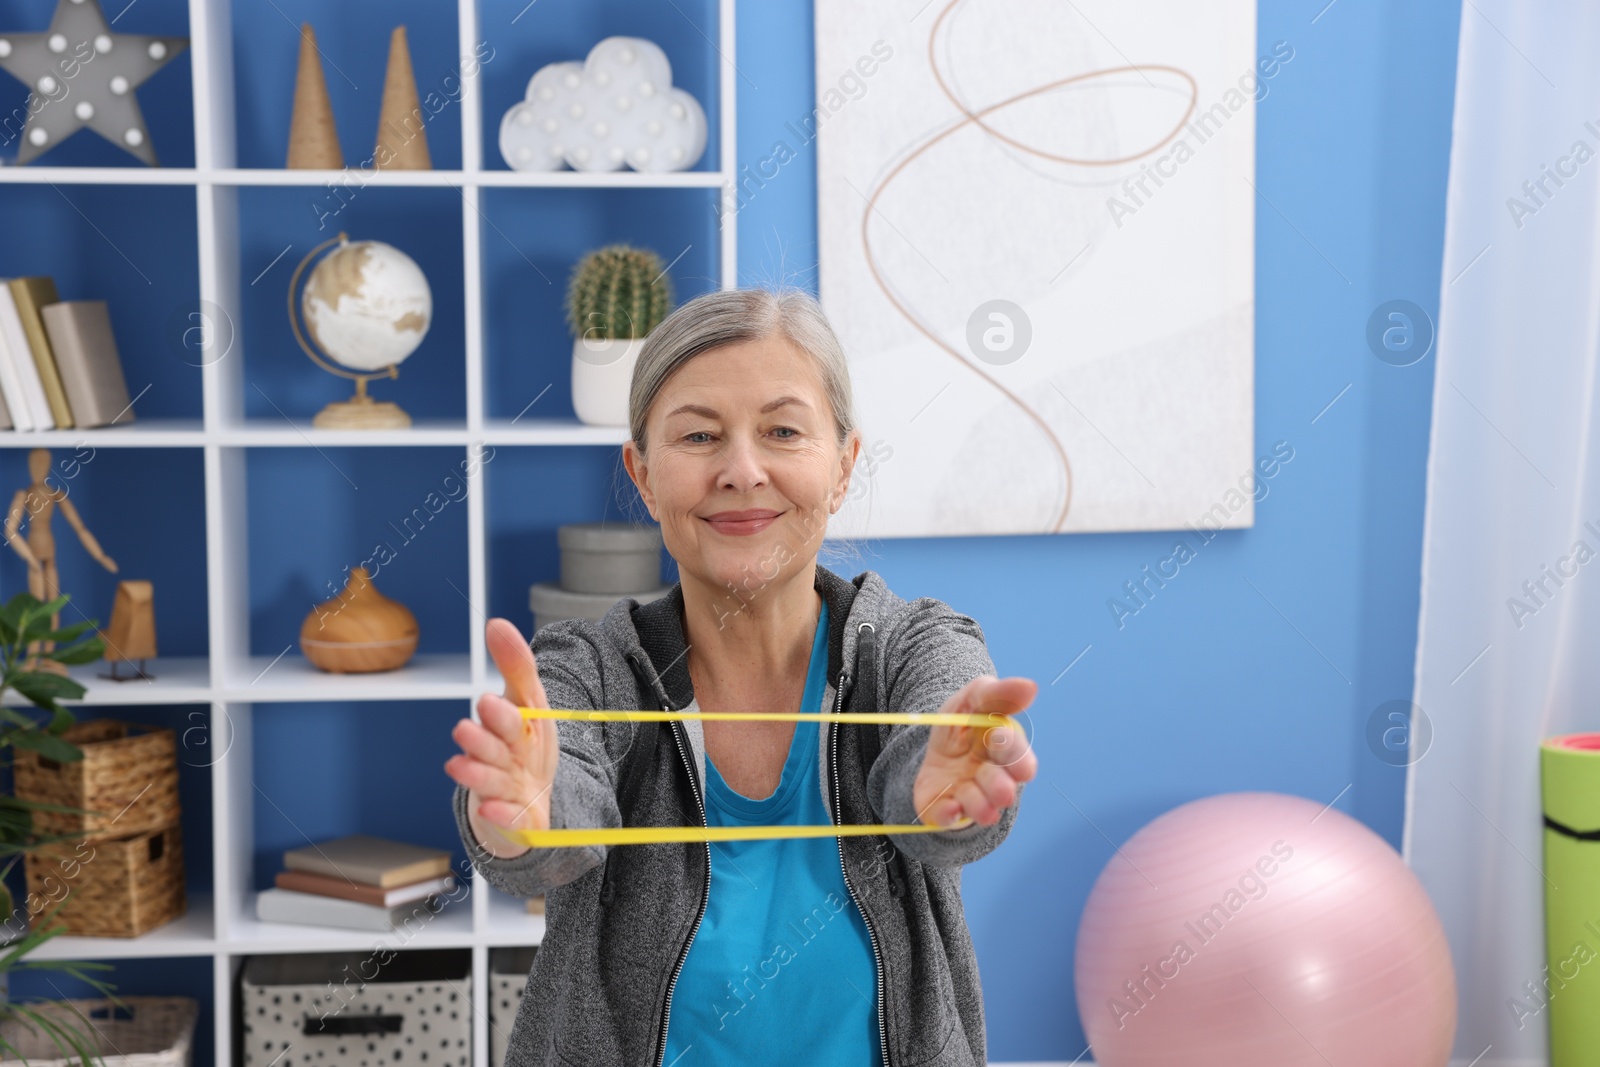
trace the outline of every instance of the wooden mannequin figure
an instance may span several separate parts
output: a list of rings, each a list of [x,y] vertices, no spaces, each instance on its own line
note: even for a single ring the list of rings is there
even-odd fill
[[[116,563],[105,554],[95,537],[88,531],[65,489],[48,486],[45,480],[51,469],[51,455],[48,449],[36,448],[29,452],[28,462],[31,484],[14,495],[5,522],[5,538],[28,565],[29,593],[45,603],[61,595],[56,564],[55,542],[51,528],[54,510],[59,507],[91,556],[114,574],[118,569]],[[55,641],[35,641],[30,644],[24,669],[67,674],[65,666],[39,656],[39,652],[53,650]],[[29,523],[25,542],[16,535],[25,517]],[[51,630],[60,628],[58,611],[51,619]]]

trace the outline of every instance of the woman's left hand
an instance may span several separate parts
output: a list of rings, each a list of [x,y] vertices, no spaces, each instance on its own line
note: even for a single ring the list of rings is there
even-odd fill
[[[986,827],[998,821],[1001,809],[1015,803],[1019,784],[1034,778],[1038,761],[1021,727],[1012,720],[1000,720],[995,727],[938,725],[931,727],[926,753],[914,785],[913,801],[921,823],[948,827],[965,816]],[[973,679],[945,702],[940,712],[1011,715],[1029,706],[1037,692],[1038,684],[1029,678],[983,675]]]

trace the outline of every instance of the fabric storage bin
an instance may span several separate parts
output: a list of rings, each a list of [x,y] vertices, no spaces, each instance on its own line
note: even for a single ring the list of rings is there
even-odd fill
[[[84,998],[55,1001],[33,1001],[27,1006],[55,1021],[75,1028],[96,1056],[103,1059],[104,1067],[189,1067],[192,1060],[193,1035],[198,1017],[198,1000],[186,997],[148,996],[122,996],[126,1010],[103,998]],[[79,1067],[81,1061],[65,1056],[43,1027],[12,1017],[0,1024],[0,1035],[33,1067]],[[9,1055],[0,1063],[20,1065],[22,1061]]]
[[[250,956],[241,969],[238,1030],[241,1036],[244,1067],[467,1067],[471,1067],[471,949],[403,950],[375,948],[361,951]]]
[[[489,1039],[490,1067],[503,1067],[507,1044],[538,946],[491,948],[489,959],[490,1002],[489,1009],[490,1032]]]
[[[15,752],[14,788],[17,798],[90,810],[100,814],[89,816],[43,811],[33,812],[33,826],[47,834],[124,835],[170,825],[179,821],[178,780],[175,734],[171,729],[103,718],[79,722],[63,732],[62,737],[81,748],[83,760],[61,763],[20,747]]]
[[[73,936],[137,937],[182,915],[187,908],[181,827],[178,823],[121,837],[99,837],[39,846],[24,857],[30,919],[40,917],[65,895],[66,900],[53,921]]]

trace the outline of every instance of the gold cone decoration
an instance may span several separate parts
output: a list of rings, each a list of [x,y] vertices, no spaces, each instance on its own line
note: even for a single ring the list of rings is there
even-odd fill
[[[426,170],[432,167],[424,129],[424,116],[419,99],[404,25],[396,27],[392,33],[374,155],[374,169],[401,169]]]
[[[315,36],[310,23],[301,26],[301,38],[288,152],[286,166],[290,168],[342,169],[344,164]]]

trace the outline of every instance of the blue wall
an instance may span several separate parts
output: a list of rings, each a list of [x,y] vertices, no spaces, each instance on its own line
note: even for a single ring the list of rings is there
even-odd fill
[[[966,872],[963,894],[985,984],[990,1058],[1071,1060],[1085,1049],[1071,979],[1077,920],[1092,883],[1119,845],[1153,817],[1188,800],[1225,791],[1272,790],[1334,803],[1400,846],[1404,770],[1378,759],[1365,740],[1368,717],[1381,703],[1411,695],[1433,359],[1398,368],[1376,359],[1364,341],[1368,316],[1383,301],[1408,298],[1434,316],[1438,301],[1459,5],[1440,0],[1402,6],[1356,2],[1293,4],[1262,0],[1257,52],[1283,39],[1296,50],[1257,107],[1256,455],[1285,440],[1295,455],[1269,482],[1252,529],[1224,532],[1204,547],[1190,534],[1197,556],[1119,631],[1105,601],[1169,551],[1178,534],[1145,533],[878,541],[865,562],[903,595],[941,597],[982,623],[1000,673],[1034,677],[1042,689],[1029,717],[1041,768],[1006,845]],[[815,144],[801,145],[785,125],[815,106],[810,2],[745,3],[739,6],[738,63],[754,80],[739,83],[739,163],[753,167],[780,137],[799,153],[739,213],[740,282],[816,284]]]

